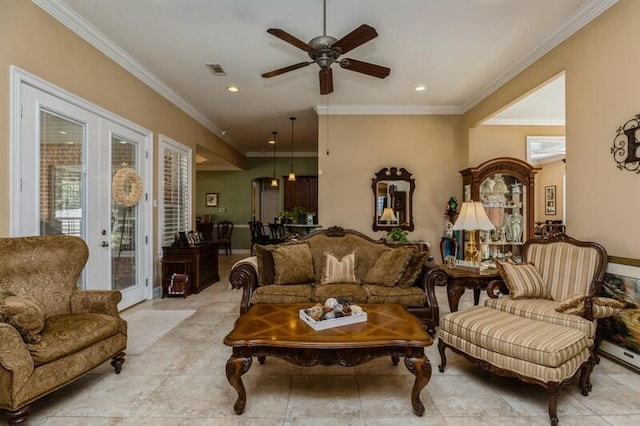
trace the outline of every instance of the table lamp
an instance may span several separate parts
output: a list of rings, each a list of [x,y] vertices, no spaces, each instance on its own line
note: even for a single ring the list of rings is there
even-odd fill
[[[380,221],[388,224],[390,223],[397,222],[397,218],[392,208],[386,207],[388,208],[384,208],[382,215],[380,217]]]
[[[468,261],[478,262],[479,253],[475,238],[475,231],[481,230],[486,231],[495,229],[494,225],[490,221],[481,202],[469,201],[471,202],[463,202],[460,213],[453,227],[453,230],[463,230],[468,232],[469,239],[465,244],[465,260]]]

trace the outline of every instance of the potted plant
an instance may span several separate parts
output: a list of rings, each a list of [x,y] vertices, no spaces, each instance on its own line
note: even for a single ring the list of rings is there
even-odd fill
[[[294,223],[301,224],[305,224],[307,219],[307,215],[306,210],[304,207],[299,206],[295,206],[292,211],[292,216]]]
[[[293,223],[293,219],[294,217],[292,212],[290,211],[283,211],[280,213],[280,217],[281,223],[285,224],[289,224]]]
[[[408,237],[407,239],[408,232],[403,230],[399,227],[395,227],[388,231],[386,236],[385,237],[386,241],[395,243],[408,242]]]

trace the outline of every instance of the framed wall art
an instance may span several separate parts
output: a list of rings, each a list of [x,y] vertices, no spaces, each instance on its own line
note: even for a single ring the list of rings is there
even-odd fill
[[[546,215],[556,215],[556,185],[552,186],[545,186],[545,211]]]
[[[598,324],[599,330],[602,334],[603,340],[599,350],[601,354],[640,373],[640,260],[627,258],[611,257],[603,283],[601,295],[615,299],[625,304],[625,308],[613,317],[599,320]]]
[[[206,207],[218,207],[218,193],[206,193]]]

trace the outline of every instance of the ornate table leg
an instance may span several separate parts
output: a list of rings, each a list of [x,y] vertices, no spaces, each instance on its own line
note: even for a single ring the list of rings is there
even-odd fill
[[[232,355],[228,360],[226,364],[226,375],[229,382],[236,390],[238,394],[238,398],[234,405],[234,412],[239,415],[243,413],[246,405],[246,391],[240,377],[248,371],[252,363],[252,357],[236,357]]]
[[[404,358],[405,365],[410,373],[411,372],[416,378],[411,393],[411,400],[414,413],[419,416],[423,415],[425,411],[425,408],[419,397],[422,390],[428,383],[431,377],[432,371],[431,364],[427,357],[423,355],[422,357],[418,358],[410,357],[408,356]]]
[[[449,278],[447,285],[447,294],[450,312],[454,312],[458,310],[458,306],[460,298],[464,294],[465,290],[465,284],[459,280]]]

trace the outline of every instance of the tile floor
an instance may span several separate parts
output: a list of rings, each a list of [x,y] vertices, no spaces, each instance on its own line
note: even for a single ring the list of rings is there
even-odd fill
[[[243,379],[247,392],[247,406],[244,415],[235,416],[232,407],[237,395],[226,379],[224,366],[231,350],[221,343],[237,316],[241,291],[229,289],[227,277],[230,266],[243,255],[221,256],[220,273],[222,280],[199,294],[183,299],[158,299],[140,304],[124,312],[124,318],[139,310],[192,310],[196,311],[137,355],[128,355],[121,374],[116,376],[108,363],[70,385],[40,400],[32,406],[31,425],[158,425],[258,425],[262,426],[325,425],[549,425],[546,393],[541,387],[483,373],[449,350],[446,373],[438,373],[439,355],[435,344],[426,350],[434,369],[430,382],[420,395],[427,411],[423,417],[413,416],[409,399],[413,377],[401,363],[395,367],[385,357],[354,368],[324,367],[301,368],[270,357],[264,366],[255,362]],[[589,397],[582,397],[576,384],[563,387],[559,402],[560,425],[640,425],[640,376],[603,358],[592,375],[593,390]],[[448,311],[444,288],[437,288],[441,311]],[[472,304],[472,293],[467,291],[461,301],[461,309]],[[0,414],[0,423],[6,423],[6,416]]]

